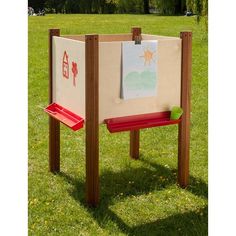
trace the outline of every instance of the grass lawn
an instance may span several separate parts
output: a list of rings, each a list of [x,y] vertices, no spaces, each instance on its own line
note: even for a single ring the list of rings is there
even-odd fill
[[[207,127],[208,118],[207,93],[208,89],[207,70],[207,37],[203,23],[197,25],[193,17],[163,17],[151,15],[48,15],[44,17],[29,17],[29,77],[28,81],[29,131],[29,164],[28,168],[29,204],[29,235],[148,235],[207,235],[208,175]],[[100,127],[100,174],[101,200],[98,208],[92,209],[86,207],[84,195],[85,169],[85,142],[84,129],[77,132],[73,132],[61,124],[61,174],[55,175],[48,172],[48,117],[42,110],[48,103],[48,28],[60,28],[62,34],[109,33],[129,33],[131,26],[141,26],[144,33],[177,36],[181,30],[193,30],[193,63],[192,96],[190,186],[186,189],[179,188],[176,184],[177,162],[177,126],[172,126],[141,130],[141,160],[134,161],[129,158],[129,132],[110,134],[104,125]]]

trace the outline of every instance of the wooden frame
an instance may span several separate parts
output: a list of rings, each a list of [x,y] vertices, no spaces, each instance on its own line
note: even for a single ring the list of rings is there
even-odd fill
[[[49,169],[51,172],[55,172],[55,173],[60,171],[60,122],[50,116],[49,119]],[[53,84],[52,57],[52,40],[53,36],[60,36],[60,30],[58,29],[50,29],[49,32],[49,104],[53,102]]]
[[[98,82],[99,78],[98,74],[98,63],[99,65],[98,56],[99,55],[98,42],[99,40],[98,35],[85,35],[85,42],[86,46],[85,50],[86,72],[85,96],[86,102],[86,148],[86,200],[89,205],[94,206],[98,205],[99,197],[99,134],[98,111],[99,100],[98,87]]]
[[[86,35],[84,36],[67,36],[67,38],[77,38],[82,39],[85,43],[85,98],[86,150],[86,201],[89,206],[97,206],[99,202],[99,35]],[[182,40],[182,50],[181,79],[181,106],[184,111],[182,118],[179,124],[178,137],[178,182],[181,187],[185,187],[188,185],[189,177],[189,160],[190,138],[190,109],[191,87],[191,68],[192,32],[181,32],[180,37]],[[50,115],[49,120],[49,170],[54,173],[59,172],[60,170],[60,122],[52,117]],[[52,42],[53,36],[60,36],[60,29],[49,29],[49,103],[53,103],[53,73]],[[139,148],[140,130],[130,130],[130,155],[132,159],[139,159]],[[126,35],[128,40],[129,36],[134,40],[141,37],[141,28],[137,27],[132,27],[130,35]],[[100,40],[117,41],[121,40],[122,36],[120,35],[116,38],[115,36],[103,35]]]
[[[139,154],[140,132],[139,130],[133,130],[131,131],[130,132],[130,157],[133,159],[137,159],[139,158]],[[141,37],[141,28],[137,27],[133,27],[131,30],[132,34],[132,39],[134,42],[137,37]]]
[[[182,116],[182,120],[179,125],[178,148],[178,182],[180,186],[184,188],[188,185],[189,179],[189,167],[190,145],[190,111],[191,89],[191,81],[192,49],[192,32],[181,32],[180,37],[182,40],[182,50],[181,83],[181,107],[183,108],[184,112]]]

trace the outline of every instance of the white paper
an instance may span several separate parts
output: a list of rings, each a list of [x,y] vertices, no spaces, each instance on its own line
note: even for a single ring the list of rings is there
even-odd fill
[[[158,43],[157,40],[149,40],[147,41],[142,41],[141,44],[135,44],[134,41],[122,42],[122,73],[121,94],[122,99],[131,99],[135,98],[156,96],[157,94],[157,47]]]

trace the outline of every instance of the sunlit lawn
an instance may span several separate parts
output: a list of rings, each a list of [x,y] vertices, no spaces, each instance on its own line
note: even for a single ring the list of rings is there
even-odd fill
[[[29,129],[29,235],[191,235],[207,235],[207,180],[208,176],[207,167],[207,128],[208,111],[207,102],[208,89],[207,72],[207,37],[203,23],[197,25],[193,17],[163,17],[152,15],[48,15],[44,17],[29,17],[29,77],[28,81]],[[141,26],[144,33],[177,36],[181,30],[193,30],[193,63],[192,96],[190,185],[187,189],[181,189],[176,184],[177,154],[177,126],[171,126],[141,130],[141,157],[139,161],[129,160],[129,132],[110,134],[104,125],[100,129],[100,173],[101,195],[100,206],[96,209],[86,208],[84,196],[85,168],[85,146],[84,129],[74,133],[61,124],[61,174],[55,175],[48,172],[48,117],[42,110],[48,103],[48,28],[60,28],[62,34],[109,33],[129,33],[131,26]]]

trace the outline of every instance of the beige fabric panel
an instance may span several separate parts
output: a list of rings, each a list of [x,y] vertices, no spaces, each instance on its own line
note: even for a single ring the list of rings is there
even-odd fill
[[[131,33],[129,34],[99,34],[99,41],[102,42],[122,41],[131,41],[132,39],[132,35]],[[154,35],[142,34],[142,40],[177,40],[180,38],[176,37],[172,37],[155,35]],[[63,35],[59,37],[61,37],[85,42],[85,35]]]
[[[53,37],[53,97],[53,101],[84,118],[85,116],[85,43],[78,41],[64,38],[60,37]],[[64,51],[68,52],[69,58],[69,79],[64,78],[62,74],[62,67]],[[76,80],[76,88],[73,84],[72,65],[72,61],[76,62],[78,66],[78,74]]]
[[[157,87],[157,97],[150,97],[125,100],[120,98],[121,75],[122,71],[121,64],[121,51],[122,41],[116,41],[111,42],[108,40],[113,40],[113,36],[103,35],[101,39],[108,42],[99,42],[99,123],[103,123],[105,119],[109,118],[140,114],[145,114],[149,113],[169,110],[174,105],[180,105],[181,62],[181,39],[177,38],[143,35],[143,39],[149,40],[158,39],[158,51],[157,70],[158,74]],[[81,35],[77,38],[53,37],[53,84],[54,88],[53,95],[53,101],[65,107],[80,116],[85,117],[85,43],[81,41]],[[67,81],[62,75],[62,60],[65,49],[68,53],[69,57],[69,64],[71,65],[72,60],[77,60],[79,70],[76,87],[73,87],[71,67],[70,68],[70,77]],[[130,39],[131,34],[120,36],[120,40],[126,41]]]
[[[103,34],[99,35],[99,41],[102,42],[108,42],[123,41],[131,41],[132,39],[132,35],[131,33],[129,34]]]
[[[131,41],[132,39],[132,35],[131,33],[129,34],[99,34],[99,40],[100,42],[104,42],[121,41]],[[85,40],[85,35],[65,35],[61,36],[61,37],[70,39],[82,41],[84,42]]]
[[[59,36],[61,37],[69,39],[81,41],[85,42],[85,35],[61,35],[63,36]]]
[[[142,40],[180,40],[180,38],[176,37],[165,36],[153,35],[146,34],[142,34]]]
[[[121,50],[122,42],[99,42],[99,92],[99,120],[101,124],[105,119],[109,118],[126,116],[140,114],[144,114],[169,110],[174,105],[180,106],[181,80],[181,39],[177,38],[172,38],[170,41],[169,38],[162,37],[158,41],[158,50],[157,71],[158,75],[157,86],[157,96],[155,97],[138,98],[136,99],[124,100],[120,98],[121,74]],[[150,39],[157,39],[155,38],[147,38]]]

